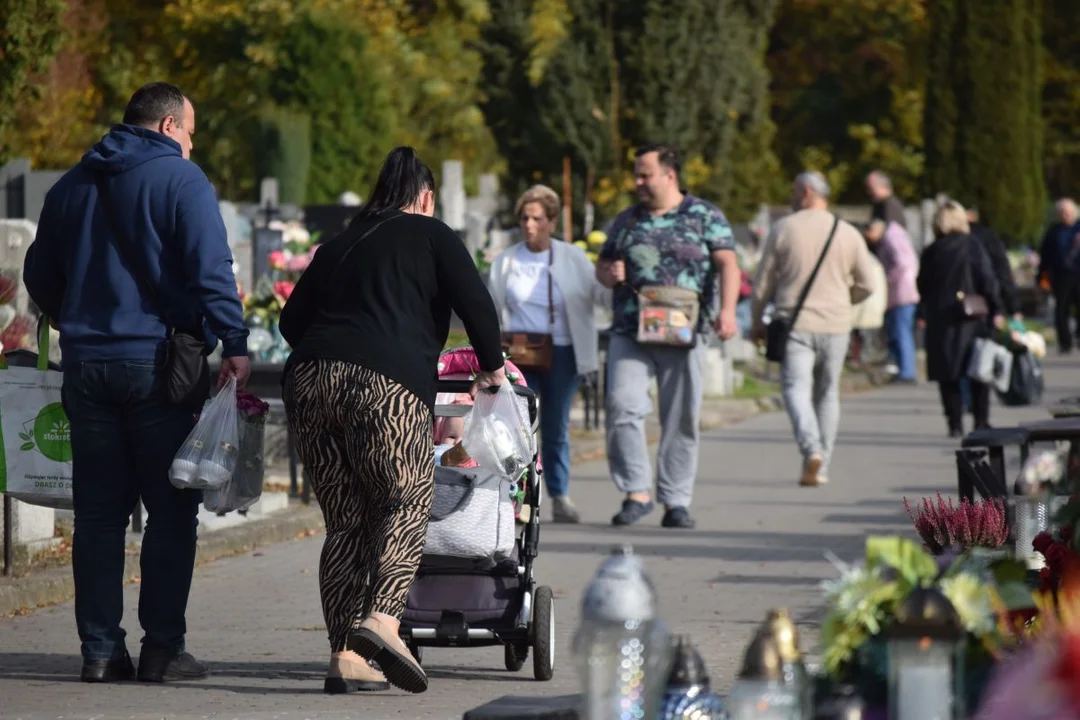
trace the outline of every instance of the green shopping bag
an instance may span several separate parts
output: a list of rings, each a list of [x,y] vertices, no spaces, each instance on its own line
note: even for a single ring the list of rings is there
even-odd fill
[[[49,325],[43,319],[38,328],[38,354],[18,349],[0,356],[0,476],[0,491],[29,504],[62,509],[72,509],[72,456],[70,424],[61,402],[62,372],[49,368]]]

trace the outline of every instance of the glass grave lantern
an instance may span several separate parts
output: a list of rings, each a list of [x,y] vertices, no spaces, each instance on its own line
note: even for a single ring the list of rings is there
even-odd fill
[[[964,631],[955,610],[947,598],[938,590],[931,588],[915,588],[898,608],[893,622],[886,632],[888,663],[888,717],[892,720],[959,720],[966,717],[963,699],[963,649]]]
[[[785,683],[783,667],[784,663],[775,639],[766,633],[758,632],[746,651],[741,671],[725,701],[729,720],[802,720],[801,696],[798,688]]]

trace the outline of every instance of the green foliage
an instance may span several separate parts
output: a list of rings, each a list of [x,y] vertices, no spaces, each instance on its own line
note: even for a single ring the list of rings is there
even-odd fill
[[[762,60],[776,1],[747,3],[736,0],[687,0],[675,11],[660,0],[640,0],[630,3],[607,0],[570,0],[534,5],[524,0],[492,0],[492,22],[484,34],[485,72],[491,89],[483,108],[513,178],[548,181],[559,174],[562,154],[572,158],[576,189],[593,179],[592,198],[607,215],[624,205],[633,148],[651,140],[674,144],[684,156],[684,182],[690,190],[716,202],[737,217],[747,218],[761,202],[771,199],[776,187],[776,160],[770,148],[775,128],[768,120],[768,77]],[[538,83],[535,69],[539,63],[545,70]],[[536,27],[548,28],[543,38],[537,36]],[[665,52],[659,48],[678,48],[679,52]]]
[[[310,111],[310,163],[312,170],[308,176],[306,198],[307,203],[335,203],[340,195],[347,190],[365,194],[373,184],[387,149],[391,145],[395,122],[386,88],[368,69],[375,60],[368,55],[366,38],[355,29],[337,22],[333,16],[305,16],[289,27],[283,39],[271,90],[272,96],[277,105]],[[330,55],[326,51],[327,47],[336,49]]]
[[[1042,100],[1045,131],[1045,155],[1047,183],[1054,196],[1059,197],[1077,193],[1080,183],[1080,125],[1076,122],[1080,110],[1080,32],[1080,4],[1073,0],[1043,0],[1043,33],[1045,72]]]
[[[0,0],[0,164],[10,156],[5,141],[6,132],[16,115],[18,106],[40,92],[40,84],[30,81],[34,73],[45,72],[64,39],[63,16],[66,6],[65,0]]]
[[[935,558],[910,539],[898,536],[872,536],[867,538],[866,547],[866,561],[869,566],[887,566],[896,571],[910,587],[919,587],[928,585],[937,574],[938,570]]]
[[[768,48],[768,65],[771,76],[772,117],[780,131],[777,145],[786,179],[811,166],[829,176],[836,197],[843,202],[866,202],[862,180],[869,171],[880,168],[890,175],[900,198],[915,198],[922,165],[922,95],[925,83],[926,7],[938,4],[918,0],[781,0]]]
[[[1041,0],[952,0],[938,4],[932,11],[931,71],[927,85],[926,121],[928,162],[926,191],[947,193],[970,205],[977,205],[986,222],[1012,241],[1033,242],[1042,226],[1046,197],[1042,168],[1041,53]]]
[[[275,177],[279,179],[279,201],[284,204],[304,205],[305,201],[312,156],[311,151],[311,117],[304,112],[274,107],[261,111],[256,121],[256,169],[258,178]]]

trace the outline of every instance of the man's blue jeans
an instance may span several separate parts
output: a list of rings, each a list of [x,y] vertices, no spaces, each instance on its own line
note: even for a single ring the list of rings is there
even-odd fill
[[[551,369],[545,373],[527,372],[523,374],[528,387],[539,396],[541,445],[541,456],[546,487],[551,497],[567,497],[571,462],[569,431],[571,406],[580,383],[573,346],[554,346]]]
[[[148,515],[142,540],[139,621],[145,633],[143,641],[164,652],[183,652],[186,629],[185,616],[195,558],[197,514],[202,492],[174,488],[167,477],[172,460],[194,425],[193,411],[166,402],[161,370],[150,360],[69,363],[64,367],[63,400],[72,428],[74,517],[73,560],[76,620],[85,659],[120,658],[126,649],[121,621],[123,614],[123,580],[126,526],[140,497]]]
[[[889,352],[893,360],[898,367],[898,378],[904,380],[916,380],[916,351],[914,335],[914,328],[916,304],[896,306],[886,311],[884,320]]]

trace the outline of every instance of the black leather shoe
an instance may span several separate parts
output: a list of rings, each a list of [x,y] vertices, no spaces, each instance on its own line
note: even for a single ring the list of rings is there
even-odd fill
[[[661,524],[663,527],[670,528],[691,529],[695,527],[695,522],[685,507],[674,507],[668,509],[663,516]]]
[[[108,660],[84,660],[81,672],[81,681],[91,683],[108,683],[132,680],[135,676],[135,669],[129,654],[126,650],[121,657]]]
[[[137,678],[141,682],[162,683],[168,681],[198,680],[206,678],[210,675],[209,667],[187,652],[177,654],[144,647],[140,655]]]

